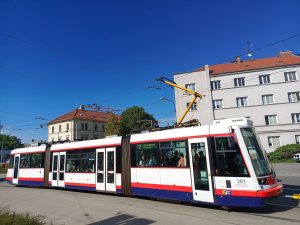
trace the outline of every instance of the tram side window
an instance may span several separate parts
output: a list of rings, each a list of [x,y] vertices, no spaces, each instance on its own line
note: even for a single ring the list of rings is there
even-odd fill
[[[7,168],[11,168],[9,169],[13,168],[14,162],[14,155],[11,155],[9,161],[9,167]]]
[[[96,150],[87,152],[85,151],[81,153],[81,165],[80,172],[95,172],[95,151]]]
[[[19,168],[30,168],[31,154],[21,154],[20,157],[20,163]]]
[[[66,159],[66,172],[80,172],[80,167],[81,155],[79,151],[72,151],[71,153],[67,152]]]
[[[34,153],[36,154],[32,154],[31,157],[31,166],[29,167],[34,168],[43,168],[43,155],[45,154],[38,153]]]
[[[248,172],[245,165],[244,161],[239,148],[233,137],[217,137],[219,138],[215,138],[216,148],[216,158],[217,166],[216,175],[219,176],[235,176],[244,177],[249,176]]]
[[[157,143],[147,143],[143,144],[138,144],[133,146],[133,151],[132,153],[134,154],[133,159],[135,158],[135,166],[142,167],[154,167],[158,166],[158,152]]]
[[[188,156],[187,152],[186,141],[170,141],[168,142],[160,142],[160,166],[163,167],[188,167],[189,165],[189,161],[187,157]]]

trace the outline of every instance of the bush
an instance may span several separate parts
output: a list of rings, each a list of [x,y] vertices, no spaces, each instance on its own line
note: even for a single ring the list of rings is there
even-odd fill
[[[0,163],[0,174],[4,174],[2,173],[6,174],[7,173],[8,165],[7,163]]]
[[[0,174],[6,174],[7,173],[8,165],[7,163],[0,163]]]
[[[273,161],[278,161],[283,160],[292,159],[294,154],[300,152],[300,144],[290,144],[279,147],[275,151],[268,154],[270,160]]]
[[[46,224],[42,221],[44,218],[43,216],[33,216],[27,213],[23,214],[16,213],[6,209],[0,209],[0,224],[7,225],[42,225]]]

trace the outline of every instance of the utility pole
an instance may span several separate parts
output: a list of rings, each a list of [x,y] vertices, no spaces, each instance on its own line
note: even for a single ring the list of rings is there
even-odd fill
[[[160,100],[165,101],[171,102],[172,103],[174,108],[173,109],[175,120],[174,121],[176,125],[177,121],[176,112],[176,107],[175,102],[165,97],[160,97]]]

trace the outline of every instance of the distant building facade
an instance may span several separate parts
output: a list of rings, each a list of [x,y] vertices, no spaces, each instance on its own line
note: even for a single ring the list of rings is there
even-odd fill
[[[84,108],[76,109],[53,120],[48,123],[48,142],[66,141],[83,140],[89,140],[103,138],[105,130],[105,126],[108,122],[113,114],[112,113],[108,113],[93,111],[85,110]]]
[[[178,84],[197,91],[205,96],[200,100],[200,104],[195,104],[188,113],[185,121],[192,119],[198,119],[201,124],[210,124],[215,119],[221,119],[239,117],[246,117],[253,121],[254,126],[262,144],[267,152],[273,151],[278,147],[282,145],[294,143],[300,143],[300,72],[300,57],[289,51],[287,52],[282,52],[276,57],[242,61],[239,57],[233,62],[203,67],[191,72],[183,73],[174,75],[174,81]],[[177,120],[183,113],[192,97],[185,94],[181,91],[175,88],[176,112]]]

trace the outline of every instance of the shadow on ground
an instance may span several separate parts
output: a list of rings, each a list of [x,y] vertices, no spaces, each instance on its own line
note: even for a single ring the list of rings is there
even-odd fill
[[[293,209],[295,208],[299,208],[300,210],[300,201],[292,198],[286,197],[287,195],[289,196],[300,193],[300,186],[298,185],[284,185],[283,193],[279,196],[275,198],[270,199],[264,208],[238,208],[234,211],[244,212],[260,214],[270,214],[278,212],[288,211]],[[300,222],[300,220],[297,220],[297,222]]]
[[[93,223],[92,223],[88,225],[115,225],[119,224],[126,225],[146,225],[150,224],[155,223],[155,221],[142,218],[138,218],[134,216],[127,214],[117,214],[117,215],[110,218]]]

